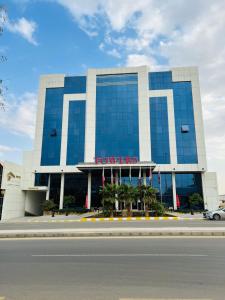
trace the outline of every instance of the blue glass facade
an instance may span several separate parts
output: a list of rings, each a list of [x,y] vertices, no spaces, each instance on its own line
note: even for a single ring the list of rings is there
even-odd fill
[[[44,166],[52,166],[60,164],[61,142],[62,124],[63,100],[64,88],[47,88],[46,90],[45,107],[44,114],[43,137],[42,142],[41,165]]]
[[[194,163],[198,163],[196,142],[195,129],[194,119],[193,106],[192,95],[191,82],[174,82],[173,85],[174,103],[175,119],[176,135],[177,153],[177,157],[178,163],[183,164]],[[182,125],[188,125],[189,131],[185,132],[182,131]]]
[[[161,199],[161,195],[162,193],[162,203],[167,207],[173,207],[173,198],[172,179],[172,174],[170,173],[161,173],[159,177],[158,173],[153,173],[152,180],[152,182],[150,182],[148,176],[147,179],[147,185],[152,184],[153,187],[158,191],[157,195],[157,199],[160,203]],[[160,185],[161,187],[161,193],[160,191]]]
[[[173,89],[174,105],[175,124],[176,130],[177,161],[180,164],[198,163],[196,142],[195,127],[194,119],[193,106],[192,89],[191,82],[172,82],[172,71],[166,72],[155,72],[149,73],[149,89],[156,90]],[[185,125],[188,130],[183,130]]]
[[[150,121],[151,143],[151,151],[152,159],[155,163],[164,164],[170,164],[170,150],[169,141],[168,122],[167,99],[166,97],[151,97],[150,100]]]
[[[138,81],[137,74],[120,74],[114,75],[97,76],[96,91],[96,136],[95,155],[103,157],[108,156],[134,156],[139,158],[139,136],[138,113]]]
[[[49,174],[41,173],[35,173],[35,179],[34,186],[48,186],[48,180]]]
[[[179,198],[181,204],[181,208],[189,208],[188,205],[188,197],[194,193],[198,193],[202,196],[202,182],[201,173],[177,173],[175,179],[176,177],[176,192]]]
[[[70,101],[69,104],[69,108],[68,129],[67,150],[67,165],[75,165],[80,162],[84,162],[84,155],[85,133],[85,101]]]
[[[86,93],[86,76],[73,76],[71,77],[65,77],[64,82],[64,93],[67,94],[73,94],[82,93]]]

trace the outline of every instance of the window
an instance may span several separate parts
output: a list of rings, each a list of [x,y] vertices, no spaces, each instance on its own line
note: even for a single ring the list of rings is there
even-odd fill
[[[96,81],[96,135],[95,156],[126,156],[128,155],[138,157],[139,157],[139,141],[138,108],[138,78],[137,74],[117,74],[113,75],[105,75],[97,76]]]
[[[60,163],[61,142],[62,122],[63,100],[64,88],[47,88],[46,91],[45,107],[44,116],[43,133],[42,144],[41,165],[44,166],[59,165]]]
[[[181,131],[182,133],[186,133],[189,132],[189,125],[181,125]]]
[[[171,89],[173,90],[175,123],[176,132],[176,136],[177,158],[178,164],[198,163],[197,151],[196,140],[195,127],[193,107],[192,86],[191,82],[172,82],[172,71],[166,72],[153,72],[149,73],[149,90],[158,90]],[[181,126],[188,126],[188,128],[183,127]]]
[[[70,101],[69,104],[68,128],[67,152],[67,165],[75,165],[80,162],[84,162],[84,156],[85,134],[85,107],[86,103],[84,100],[76,101],[78,100],[74,101]]]
[[[155,163],[166,164],[170,164],[170,150],[169,141],[168,122],[167,99],[166,97],[150,97],[150,120],[151,142],[151,153],[152,159]]]

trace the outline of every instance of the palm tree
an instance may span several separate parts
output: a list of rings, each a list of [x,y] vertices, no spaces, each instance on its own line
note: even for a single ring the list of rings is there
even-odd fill
[[[144,192],[143,193],[143,199],[145,207],[145,216],[148,217],[149,217],[149,210],[152,204],[157,201],[156,198],[157,189],[154,188],[150,186],[145,186],[145,190],[143,187]]]
[[[113,213],[116,199],[117,187],[115,184],[106,184],[105,186],[100,189],[100,194],[102,197],[102,203],[104,210],[105,208],[110,211],[110,217],[113,217]]]
[[[132,216],[131,205],[138,197],[138,195],[137,188],[131,185],[121,184],[123,185],[118,186],[118,198],[120,202],[124,202],[127,210],[127,215],[128,217]]]
[[[138,198],[141,202],[144,206],[144,198],[146,191],[146,185],[140,184],[142,185],[137,186]]]

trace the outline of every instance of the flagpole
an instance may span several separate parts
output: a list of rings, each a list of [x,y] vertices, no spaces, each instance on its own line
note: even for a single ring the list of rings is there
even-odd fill
[[[111,166],[111,184],[113,184],[113,170]]]
[[[130,185],[132,181],[131,172],[131,165],[130,167],[129,173],[129,177]]]
[[[149,174],[149,184],[152,188],[152,170],[150,165]]]
[[[120,186],[122,182],[121,171],[121,166],[120,168]]]
[[[103,189],[105,185],[105,177],[104,172],[104,168],[103,166],[102,173],[102,185]]]

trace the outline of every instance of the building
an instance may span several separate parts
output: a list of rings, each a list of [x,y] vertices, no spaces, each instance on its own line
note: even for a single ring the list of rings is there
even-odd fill
[[[158,72],[153,72],[146,66],[137,67],[104,69],[89,69],[86,76],[45,75],[41,76],[39,94],[34,151],[25,153],[21,174],[21,188],[26,196],[24,196],[27,207],[33,207],[33,203],[38,206],[45,199],[53,199],[62,209],[64,195],[74,195],[76,199],[74,205],[80,207],[85,205],[89,208],[102,206],[98,192],[104,176],[106,182],[127,183],[137,184],[141,181],[145,184],[151,184],[159,190],[158,197],[169,207],[178,208],[186,208],[188,197],[195,192],[199,193],[203,196],[205,209],[217,208],[218,204],[217,182],[215,173],[207,172],[207,168],[198,71],[196,67],[180,68],[174,68],[168,71]],[[3,199],[3,217],[7,218],[4,207]],[[40,211],[38,207],[36,214]]]

